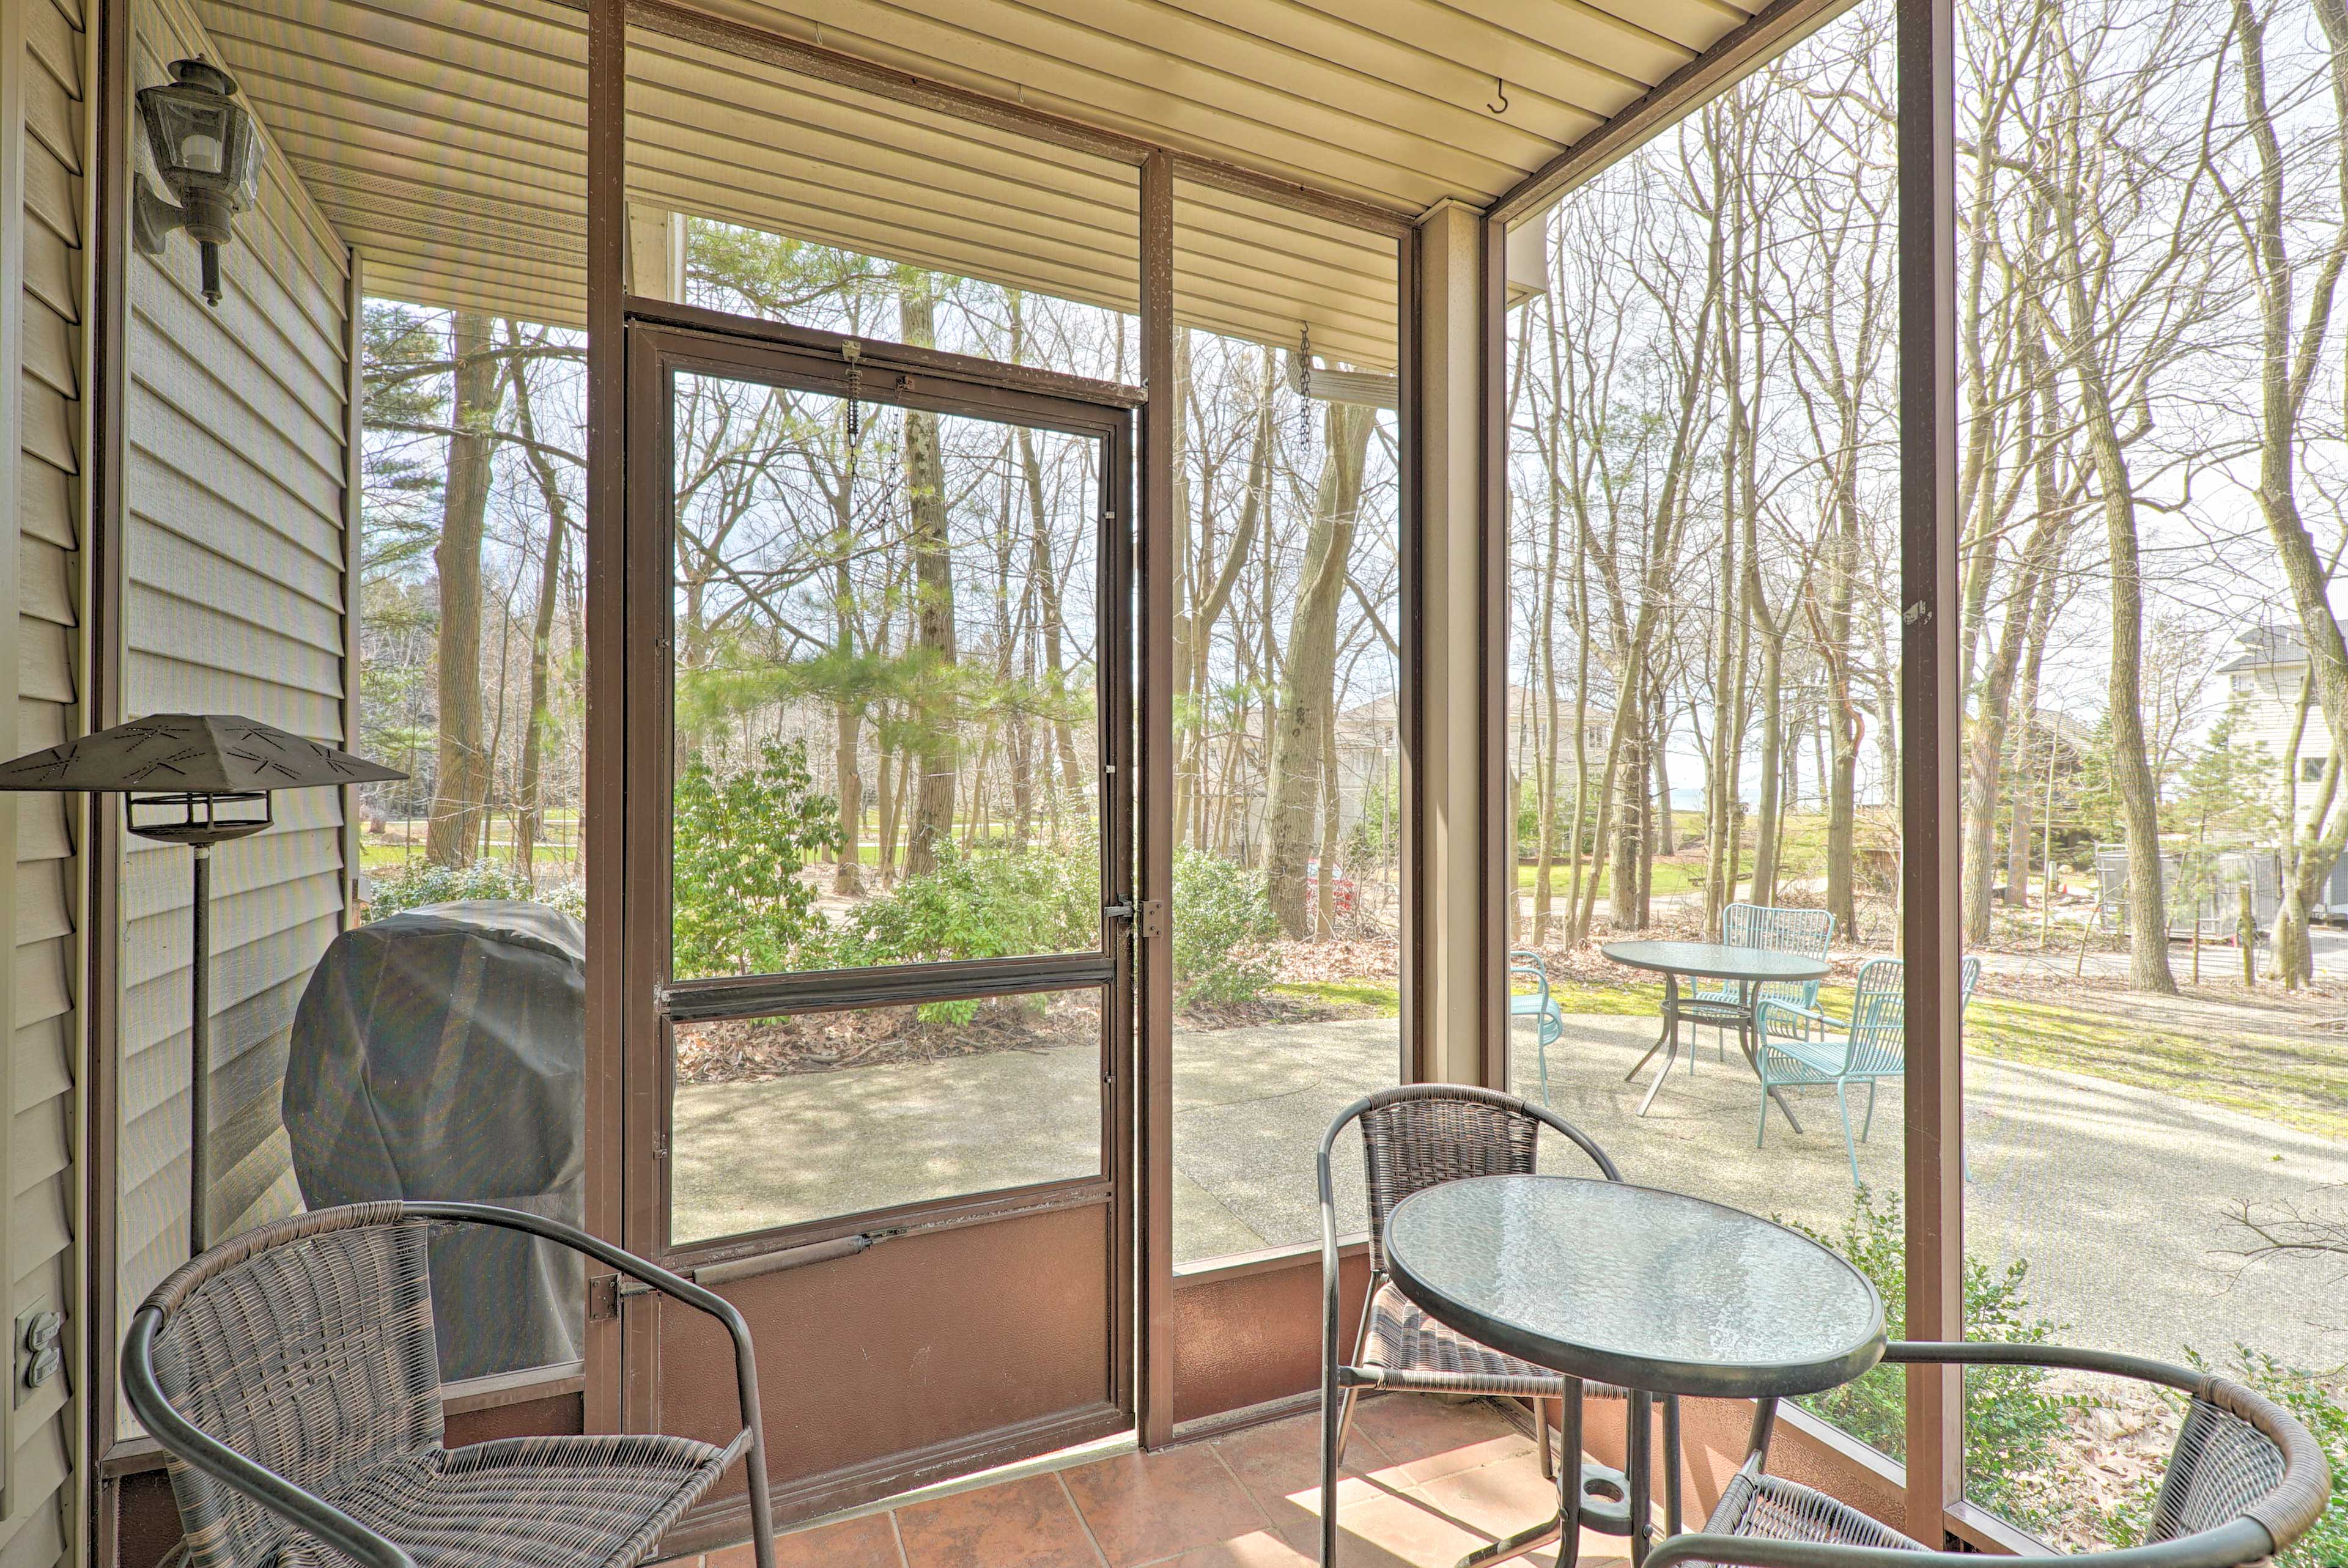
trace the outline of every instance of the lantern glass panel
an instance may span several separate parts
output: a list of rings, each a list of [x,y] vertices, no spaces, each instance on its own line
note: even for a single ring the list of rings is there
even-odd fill
[[[228,145],[232,135],[229,107],[224,103],[198,103],[164,97],[159,104],[157,118],[163,133],[169,167],[194,173],[218,175],[225,171]]]

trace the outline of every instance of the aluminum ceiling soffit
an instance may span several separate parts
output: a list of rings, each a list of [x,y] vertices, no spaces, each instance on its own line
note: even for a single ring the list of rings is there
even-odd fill
[[[737,20],[1175,148],[1354,195],[1407,215],[1448,194],[1487,203],[1748,20],[1725,0],[1678,0],[1609,5],[1514,0],[1380,0],[1324,11],[1291,0],[1052,0],[1016,6],[999,0],[819,0],[791,15],[757,4],[725,6]],[[584,317],[584,17],[558,0],[198,0],[221,53],[335,226],[366,253],[376,292],[574,324]],[[633,37],[632,186],[649,202],[881,253],[1068,298],[1130,310],[1136,290],[1129,167],[734,57],[638,28]],[[1392,364],[1395,273],[1387,240],[1188,181],[1178,190],[1177,314],[1189,323],[1259,341],[1288,344],[1305,325],[1322,353],[1375,368]]]

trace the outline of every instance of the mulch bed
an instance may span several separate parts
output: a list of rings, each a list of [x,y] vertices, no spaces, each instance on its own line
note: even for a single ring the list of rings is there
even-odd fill
[[[1097,1006],[1090,998],[1055,997],[1047,999],[1020,998],[982,1003],[969,1023],[921,1019],[916,1009],[899,1007],[788,1018],[714,1021],[678,1026],[676,1032],[676,1075],[681,1085],[765,1081],[812,1073],[932,1061],[1009,1050],[1034,1050],[1097,1041],[1100,1036]]]

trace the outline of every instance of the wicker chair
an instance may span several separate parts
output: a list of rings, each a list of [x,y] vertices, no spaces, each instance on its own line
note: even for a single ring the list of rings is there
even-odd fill
[[[1893,1342],[1886,1361],[1912,1364],[2013,1365],[2064,1368],[2128,1378],[2179,1390],[2191,1401],[2164,1473],[2144,1542],[2119,1551],[2003,1559],[2016,1568],[2105,1563],[2127,1568],[2242,1568],[2280,1555],[2318,1522],[2331,1496],[2331,1478],[2318,1441],[2291,1414],[2239,1382],[2139,1358],[2034,1345]],[[1666,1540],[1649,1555],[1645,1568],[1959,1568],[1977,1554],[1935,1552],[1807,1486],[1767,1474],[1765,1466],[1776,1401],[1761,1402],[1747,1458],[1723,1494],[1704,1531]]]
[[[1741,902],[1729,905],[1723,910],[1722,935],[1725,946],[1826,958],[1836,926],[1834,915],[1825,910],[1754,905]],[[1715,1030],[1717,1056],[1724,1061],[1726,1032],[1734,1029],[1744,1044],[1761,1004],[1773,1001],[1800,1009],[1816,1008],[1820,981],[1769,981],[1754,988],[1753,1010],[1747,1011],[1740,982],[1692,979],[1678,1003],[1679,1017],[1687,1022],[1709,1024]],[[1694,1051],[1691,1044],[1688,1071],[1694,1072]]]
[[[256,1228],[201,1254],[163,1280],[135,1315],[123,1348],[122,1382],[133,1410],[167,1453],[191,1568],[324,1568],[340,1554],[376,1568],[632,1568],[736,1458],[745,1455],[757,1568],[773,1568],[773,1538],[754,1363],[747,1325],[728,1303],[687,1281],[557,1222],[510,1210],[463,1203],[383,1202],[322,1209]],[[445,1449],[427,1256],[436,1226],[497,1225],[571,1248],[720,1320],[734,1341],[743,1428],[723,1447],[663,1435],[529,1437]]]
[[[1501,1396],[1525,1399],[1532,1408],[1544,1476],[1558,1479],[1561,1514],[1601,1531],[1628,1534],[1627,1492],[1620,1474],[1579,1463],[1581,1397],[1624,1398],[1622,1389],[1572,1378],[1495,1350],[1438,1323],[1414,1304],[1386,1277],[1384,1242],[1386,1217],[1406,1196],[1450,1180],[1533,1173],[1544,1126],[1580,1149],[1609,1182],[1622,1179],[1611,1160],[1589,1137],[1548,1110],[1511,1094],[1459,1084],[1426,1083],[1382,1090],[1343,1110],[1324,1135],[1316,1158],[1323,1260],[1322,1527],[1323,1568],[1334,1563],[1337,1474],[1362,1389]],[[1339,1134],[1359,1122],[1367,1174],[1371,1277],[1351,1361],[1340,1359],[1340,1268],[1332,1162]],[[1667,1399],[1664,1409],[1669,1499],[1676,1500],[1678,1406]],[[1489,1563],[1546,1543],[1550,1535],[1535,1530],[1478,1556]],[[1563,1463],[1552,1454],[1545,1405],[1554,1399],[1560,1409]],[[1575,1528],[1564,1531],[1559,1568],[1572,1568]]]

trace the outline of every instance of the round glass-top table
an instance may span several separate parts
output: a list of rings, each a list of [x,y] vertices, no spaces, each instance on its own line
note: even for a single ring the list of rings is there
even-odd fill
[[[1776,1398],[1822,1391],[1860,1377],[1884,1355],[1884,1307],[1872,1285],[1843,1258],[1798,1233],[1746,1213],[1684,1194],[1594,1179],[1539,1175],[1501,1175],[1450,1181],[1413,1194],[1391,1211],[1384,1235],[1388,1272],[1402,1293],[1441,1323],[1484,1344],[1569,1376],[1630,1389],[1624,1480],[1633,1561],[1643,1561],[1652,1535],[1647,1467],[1650,1395],[1758,1398],[1768,1413]],[[1579,1526],[1561,1510],[1557,1522],[1502,1543],[1512,1555]],[[1675,1421],[1667,1421],[1666,1449],[1676,1443]],[[1569,1430],[1569,1456],[1578,1448],[1578,1431]]]
[[[1738,985],[1737,1028],[1739,1047],[1758,1077],[1752,1034],[1757,988],[1770,983],[1799,983],[1824,979],[1831,970],[1824,958],[1757,948],[1713,943],[1640,940],[1609,944],[1601,948],[1604,957],[1623,966],[1660,974],[1663,978],[1663,1028],[1657,1040],[1624,1077],[1633,1079],[1659,1051],[1666,1052],[1663,1063],[1639,1106],[1639,1114],[1645,1115],[1679,1055],[1681,1012],[1679,981],[1681,976],[1733,982]],[[1801,1123],[1775,1088],[1768,1091],[1797,1133]]]

